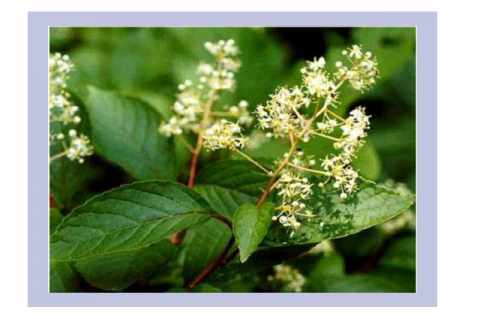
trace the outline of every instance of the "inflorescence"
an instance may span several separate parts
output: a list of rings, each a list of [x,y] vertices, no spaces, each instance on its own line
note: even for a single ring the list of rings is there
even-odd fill
[[[228,135],[233,138],[231,134],[237,134],[238,140],[243,140],[237,124],[249,125],[253,120],[247,109],[248,105],[247,101],[240,101],[237,105],[231,106],[223,111],[213,111],[213,105],[218,98],[218,94],[222,91],[233,91],[236,86],[235,73],[242,65],[236,57],[240,52],[232,39],[227,41],[221,40],[216,43],[206,42],[205,49],[214,56],[215,63],[211,64],[203,62],[199,64],[197,71],[199,78],[198,84],[193,84],[192,80],[187,80],[178,86],[177,99],[173,106],[174,115],[166,122],[161,123],[159,129],[160,133],[167,136],[180,135],[186,132],[193,132],[205,138],[205,146],[212,150],[231,147],[230,142],[225,143],[223,138],[216,139],[211,133],[216,132],[224,136]],[[235,143],[239,146],[243,147],[244,143]],[[226,122],[226,118],[235,122]],[[228,130],[235,128],[235,132]]]
[[[370,124],[370,116],[366,115],[365,108],[359,106],[350,112],[346,119],[333,111],[340,102],[339,88],[347,82],[354,90],[363,92],[371,88],[379,76],[377,61],[371,52],[364,52],[361,45],[355,45],[341,52],[347,61],[338,61],[334,64],[337,70],[334,74],[327,71],[325,58],[321,57],[308,62],[301,70],[302,84],[292,87],[279,87],[265,104],[257,106],[253,113],[257,119],[257,127],[264,131],[267,138],[288,138],[290,145],[290,151],[277,161],[273,171],[267,169],[241,151],[246,145],[247,139],[242,134],[241,125],[248,125],[253,121],[248,112],[248,104],[244,101],[223,111],[216,111],[212,108],[221,90],[233,90],[235,86],[234,72],[240,67],[240,62],[234,58],[239,52],[233,40],[223,41],[216,43],[206,42],[205,47],[215,58],[215,64],[201,63],[198,69],[200,84],[194,85],[189,79],[179,86],[179,93],[173,108],[175,115],[160,125],[159,132],[167,136],[183,134],[186,130],[199,134],[199,143],[196,148],[190,147],[197,154],[203,145],[209,150],[229,149],[238,153],[264,171],[271,179],[259,203],[260,206],[271,191],[276,191],[281,201],[277,207],[273,220],[292,230],[291,235],[303,222],[315,216],[308,204],[314,184],[309,181],[309,175],[321,175],[321,182],[317,185],[321,188],[331,182],[333,188],[337,189],[342,200],[357,191],[359,174],[351,164],[358,151],[364,144]],[[314,138],[323,138],[331,141],[335,153],[318,160],[304,153],[299,147],[299,143],[307,143]]]
[[[288,265],[284,264],[280,264],[273,267],[274,274],[267,277],[267,280],[276,286],[276,288],[281,290],[285,292],[293,292],[297,293],[302,292],[304,286],[306,282],[306,278],[296,269]]]
[[[326,62],[323,57],[309,61],[305,67],[301,69],[302,84],[291,88],[280,87],[265,104],[257,106],[254,112],[260,129],[265,131],[268,138],[289,138],[291,149],[283,158],[276,162],[276,169],[273,173],[265,169],[271,178],[270,188],[265,192],[276,190],[282,202],[276,207],[277,214],[272,219],[293,230],[291,235],[301,224],[301,220],[308,220],[315,215],[308,206],[308,201],[311,194],[313,185],[307,177],[312,174],[321,176],[322,180],[318,186],[323,187],[330,182],[344,200],[358,189],[357,181],[359,174],[351,165],[357,151],[362,147],[370,125],[370,120],[363,107],[358,107],[351,111],[345,119],[333,111],[339,103],[339,88],[346,82],[354,89],[363,92],[371,88],[379,75],[377,63],[371,52],[363,52],[362,47],[357,44],[341,52],[349,63],[335,62],[337,70],[333,75],[325,69]],[[300,142],[307,143],[313,138],[324,138],[332,142],[333,149],[338,152],[319,159],[319,169],[314,169],[317,161],[312,156],[308,156],[297,147]],[[230,132],[219,129],[209,134],[208,138],[216,142],[210,144],[211,149],[219,149],[217,140],[223,140],[223,148],[244,147],[244,143],[235,143]]]
[[[84,162],[84,158],[93,154],[93,148],[90,144],[89,138],[83,134],[79,134],[74,128],[81,122],[81,118],[78,114],[79,108],[71,102],[71,96],[66,90],[70,72],[75,68],[67,55],[61,55],[60,53],[50,54],[49,61],[49,116],[51,125],[57,121],[61,125],[58,131],[53,130],[53,126],[51,126],[50,137],[50,144],[60,144],[63,151],[50,157],[50,162],[65,156],[72,161]],[[68,134],[66,137],[63,131],[68,128]]]

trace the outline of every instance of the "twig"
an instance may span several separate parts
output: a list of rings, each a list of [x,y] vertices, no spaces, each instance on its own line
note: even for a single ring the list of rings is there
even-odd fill
[[[202,271],[202,273],[188,285],[188,289],[193,289],[195,287],[200,283],[206,278],[215,270],[220,266],[224,264],[224,261],[225,257],[230,250],[233,245],[235,241],[235,240],[234,236],[232,236],[227,244],[215,261],[212,264]]]

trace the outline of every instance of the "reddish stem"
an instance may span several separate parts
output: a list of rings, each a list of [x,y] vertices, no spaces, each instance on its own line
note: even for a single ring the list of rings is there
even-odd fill
[[[204,270],[202,272],[199,276],[188,285],[188,288],[192,289],[200,283],[206,278],[218,267],[224,264],[224,259],[227,254],[233,245],[235,241],[235,240],[234,236],[232,236],[227,244],[215,261],[209,266]]]
[[[190,174],[189,178],[188,185],[189,188],[193,188],[193,187],[195,183],[196,172],[198,161],[199,153],[201,152],[196,152],[192,154],[192,158],[190,170]]]

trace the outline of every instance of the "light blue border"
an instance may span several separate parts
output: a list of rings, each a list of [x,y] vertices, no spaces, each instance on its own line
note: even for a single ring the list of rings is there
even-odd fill
[[[29,155],[28,168],[29,172],[28,261],[28,306],[250,306],[437,306],[437,85],[437,14],[433,12],[300,12],[293,13],[253,12],[205,12],[199,13],[185,12],[30,12],[28,17],[29,29],[28,41],[29,127]],[[417,226],[417,293],[305,293],[301,294],[241,293],[208,294],[156,293],[48,293],[48,207],[49,203],[48,180],[48,80],[48,26],[135,26],[139,27],[182,26],[288,26],[335,27],[404,26],[417,26]]]

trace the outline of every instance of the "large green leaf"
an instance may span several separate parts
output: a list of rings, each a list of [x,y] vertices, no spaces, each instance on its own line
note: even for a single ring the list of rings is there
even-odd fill
[[[89,200],[83,205],[78,207],[64,219],[50,239],[50,250],[52,259],[61,260],[74,260],[143,247],[159,241],[176,232],[208,218],[210,213],[210,208],[200,195],[194,191],[178,183],[163,181],[148,181],[146,182],[139,182],[123,186],[97,196]]]
[[[253,252],[255,252],[267,233],[271,222],[275,205],[272,203],[268,202],[258,208],[253,204],[245,204],[239,207],[235,214],[233,222],[233,231],[235,235],[237,246],[240,252],[240,258],[241,262],[245,262]]]
[[[184,257],[183,266],[183,277],[187,283],[191,281],[216,259],[227,244],[232,235],[229,227],[222,222],[216,219],[209,219],[205,221],[189,228],[183,242],[182,249],[182,253]]]
[[[283,227],[276,223],[271,226],[266,238],[267,243],[274,246],[306,244],[307,243],[316,243],[326,239],[338,238],[353,234],[365,229],[384,222],[396,216],[406,210],[414,203],[415,199],[413,195],[404,196],[400,195],[394,191],[371,183],[364,183],[360,188],[358,192],[343,201],[337,191],[329,188],[313,187],[314,191],[309,202],[310,207],[312,208],[316,216],[309,221],[304,221],[300,227],[296,230],[294,235],[290,236],[289,232]]]
[[[162,120],[161,115],[146,103],[140,100],[104,91],[93,87],[89,87],[89,96],[87,105],[91,121],[93,133],[93,141],[96,151],[112,162],[122,167],[129,173],[139,180],[156,179],[175,179],[176,173],[178,169],[176,165],[173,139],[160,135],[157,130],[158,126]]]
[[[50,262],[50,273],[49,277],[50,281],[49,292],[80,292],[81,290],[80,284],[81,280],[79,275],[72,263],[64,262]]]
[[[174,256],[175,248],[168,239],[143,248],[107,254],[78,261],[75,266],[87,282],[104,290],[115,291],[120,291],[135,283],[152,275],[154,275],[157,270]]]
[[[221,160],[208,165],[199,172],[195,188],[209,203],[214,210],[232,221],[233,215],[240,205],[247,203],[255,203],[260,197],[268,181],[268,177],[259,169],[250,163],[242,160]]]

